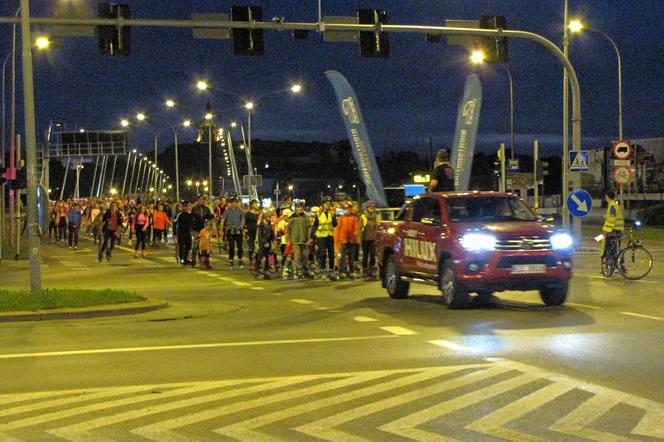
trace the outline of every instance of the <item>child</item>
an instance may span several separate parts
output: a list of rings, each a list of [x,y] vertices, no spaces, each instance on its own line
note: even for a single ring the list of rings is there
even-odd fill
[[[361,223],[362,231],[361,235],[363,258],[362,262],[363,274],[364,278],[372,279],[376,279],[376,241],[378,225],[380,221],[380,217],[378,213],[376,205],[372,200],[366,203],[366,211],[361,217]]]
[[[348,279],[353,279],[355,254],[360,238],[360,220],[358,215],[359,205],[357,202],[347,203],[345,214],[339,218],[335,233],[335,247],[341,254],[339,265],[340,272],[345,274]]]
[[[274,254],[272,250],[272,242],[274,241],[275,237],[274,231],[270,223],[269,210],[266,209],[263,214],[258,225],[257,230],[258,249],[256,257],[255,266],[256,274],[259,275],[267,276],[267,273],[270,269],[270,259]],[[263,272],[261,272],[261,263],[264,259]]]
[[[205,220],[204,228],[199,232],[199,254],[201,269],[212,269],[212,266],[210,262],[210,259],[212,251],[212,238],[216,236],[213,229],[213,219],[209,218]]]

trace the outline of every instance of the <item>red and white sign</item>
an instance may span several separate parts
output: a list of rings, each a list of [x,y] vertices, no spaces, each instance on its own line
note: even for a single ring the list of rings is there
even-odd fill
[[[614,180],[617,184],[624,185],[631,183],[634,179],[634,175],[632,169],[628,166],[619,166],[614,168],[613,172],[613,176]]]
[[[633,151],[633,147],[631,143],[627,140],[622,140],[618,141],[614,141],[612,148],[612,154],[614,159],[623,160],[628,160],[632,157]]]

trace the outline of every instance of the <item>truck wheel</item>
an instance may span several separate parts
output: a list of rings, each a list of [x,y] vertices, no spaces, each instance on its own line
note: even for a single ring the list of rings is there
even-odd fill
[[[448,261],[442,266],[440,274],[440,288],[443,298],[449,309],[460,309],[465,308],[469,305],[470,299],[469,292],[459,284],[456,274],[450,261]]]
[[[400,273],[395,256],[393,255],[388,258],[385,273],[385,286],[390,297],[394,299],[405,299],[408,295],[410,283],[407,281],[402,281]]]
[[[566,300],[568,292],[568,286],[566,283],[565,286],[560,288],[549,288],[540,290],[540,295],[543,302],[548,306],[555,306],[562,305]]]

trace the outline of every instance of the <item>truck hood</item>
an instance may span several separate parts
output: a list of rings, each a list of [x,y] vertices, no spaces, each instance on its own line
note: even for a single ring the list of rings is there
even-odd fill
[[[475,232],[483,232],[490,233],[498,237],[525,236],[548,236],[557,230],[554,225],[537,221],[510,221],[508,222],[484,223],[464,223],[461,229],[463,233],[474,231]]]

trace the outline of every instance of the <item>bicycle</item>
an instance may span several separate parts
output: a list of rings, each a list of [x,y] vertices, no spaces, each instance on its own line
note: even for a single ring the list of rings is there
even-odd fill
[[[610,277],[614,274],[616,270],[625,278],[629,280],[636,280],[644,278],[652,270],[653,262],[652,256],[648,250],[644,248],[640,240],[636,239],[635,231],[641,224],[637,221],[629,227],[628,233],[624,238],[620,237],[613,238],[613,241],[607,241],[606,250],[602,259],[602,274],[606,277]],[[625,247],[620,247],[623,242]]]

